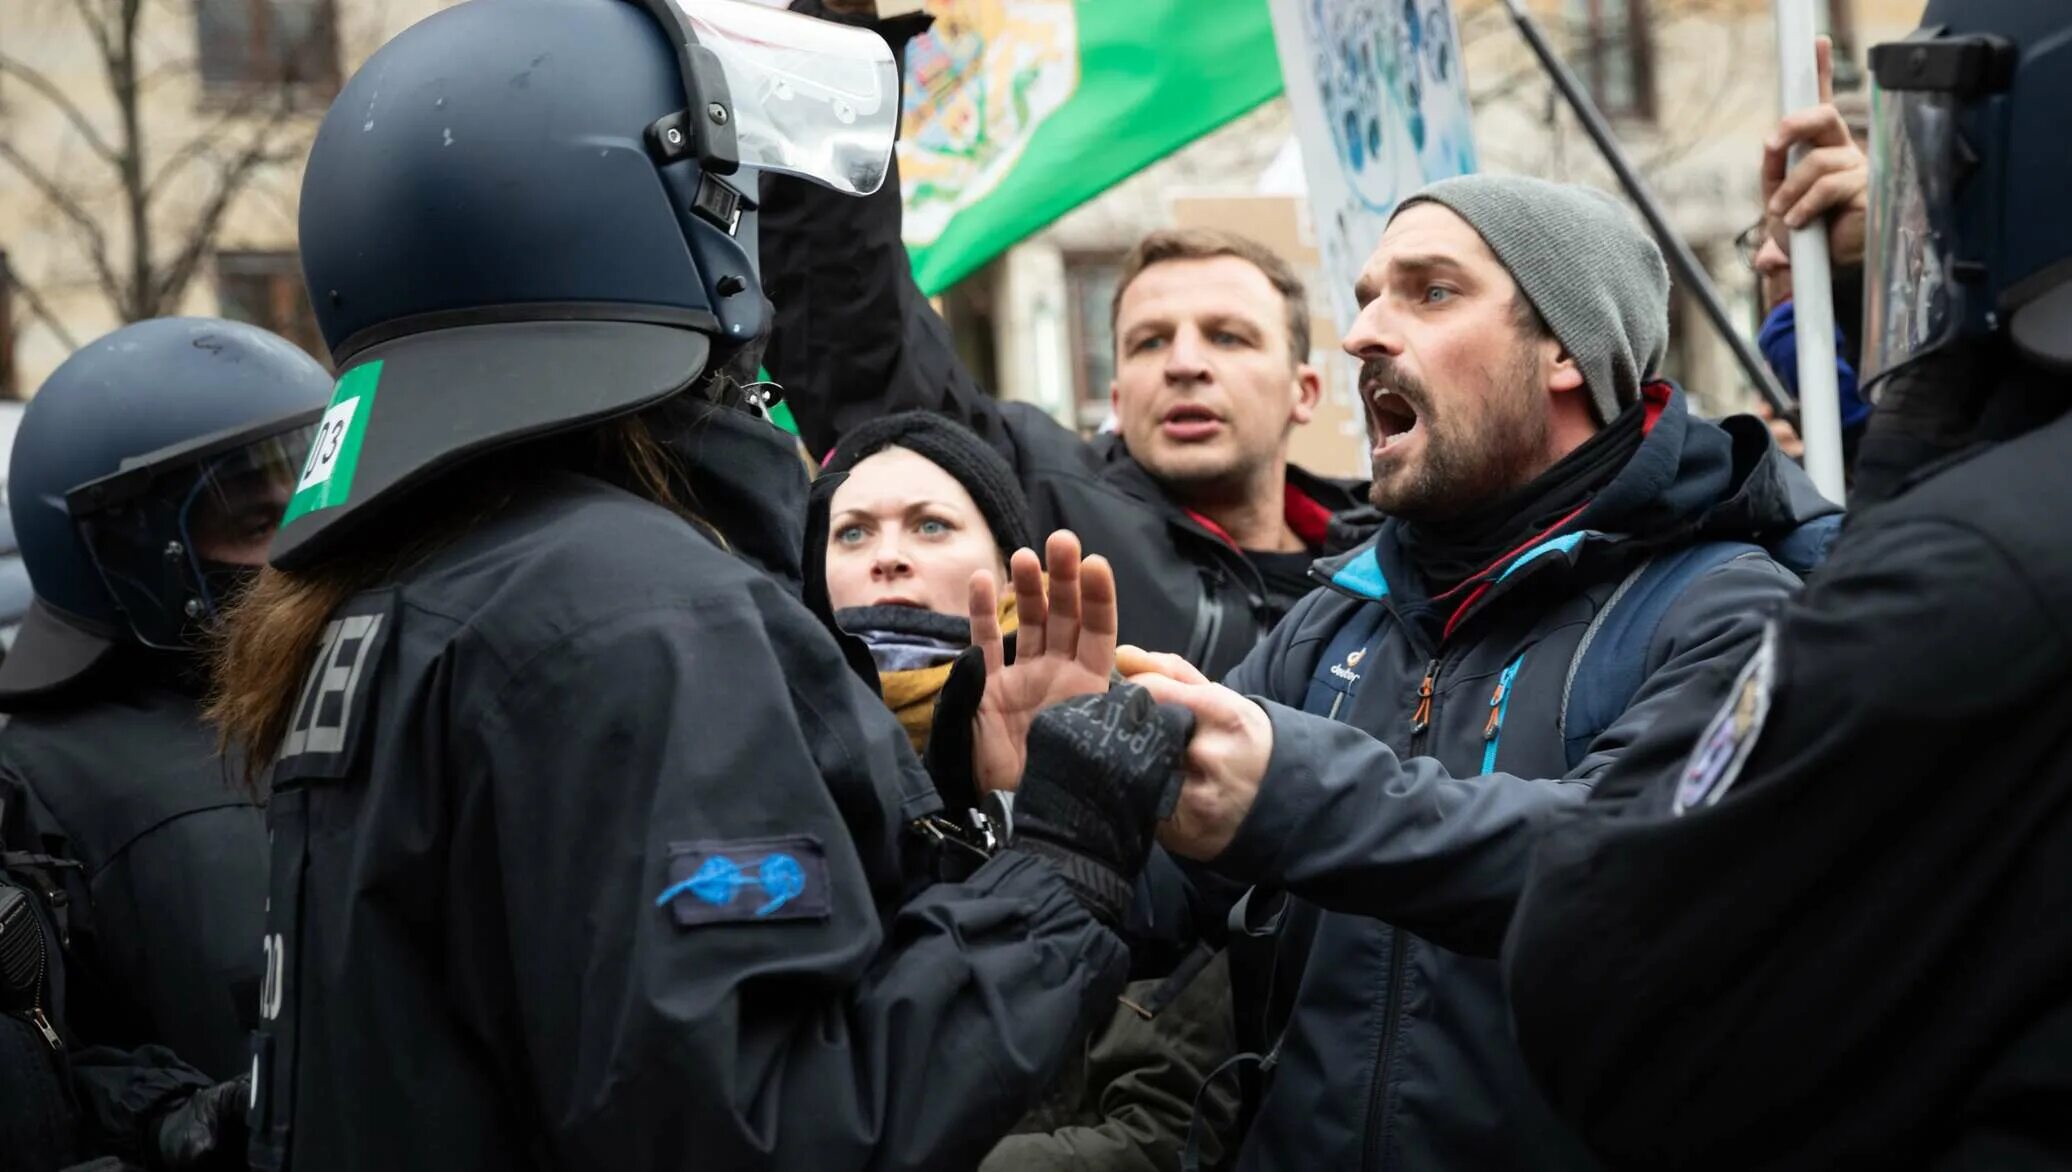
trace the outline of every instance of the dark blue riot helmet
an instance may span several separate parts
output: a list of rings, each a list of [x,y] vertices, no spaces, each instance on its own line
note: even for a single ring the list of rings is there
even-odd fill
[[[1966,343],[2004,340],[2022,361],[2045,372],[2072,373],[2072,157],[2064,149],[2072,121],[2072,5],[2024,0],[1931,0],[1914,35],[1871,49],[1872,99],[1870,219],[1867,246],[1864,382],[1867,394],[1923,359]]]
[[[469,0],[412,26],[375,53],[342,90],[320,126],[305,175],[300,208],[301,250],[312,302],[341,378],[271,553],[274,565],[294,570],[320,559],[409,489],[484,452],[637,411],[713,381],[705,375],[768,328],[757,267],[755,199],[761,170],[782,170],[852,194],[874,191],[886,174],[899,109],[890,47],[875,34],[733,0]]]
[[[52,690],[84,674],[114,647],[131,642],[168,650],[189,650],[236,583],[257,565],[282,512],[333,380],[322,366],[284,339],[243,323],[197,318],[162,318],[126,326],[78,350],[45,381],[24,412],[12,452],[8,488],[11,518],[35,597],[0,670],[0,697],[24,696]]]

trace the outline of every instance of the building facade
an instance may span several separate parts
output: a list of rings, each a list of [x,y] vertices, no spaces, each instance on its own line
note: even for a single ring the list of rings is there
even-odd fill
[[[116,0],[112,25],[92,28],[66,0],[12,0],[0,46],[0,396],[26,397],[72,348],[136,316],[174,312],[218,314],[267,326],[320,353],[295,252],[296,199],[310,135],[340,81],[388,37],[443,5],[443,0],[195,0],[191,5]],[[1107,317],[1120,256],[1150,228],[1187,222],[1250,225],[1315,273],[1286,103],[1276,100],[1117,186],[996,260],[939,299],[970,364],[1004,396],[1040,403],[1062,420],[1090,429],[1104,420],[1113,356]],[[1753,282],[1731,242],[1756,218],[1760,144],[1778,114],[1772,8],[1763,0],[1532,0],[1531,7],[1583,78],[1738,318],[1754,328]],[[1613,186],[1610,173],[1517,38],[1498,0],[1457,0],[1482,167]],[[1678,292],[1671,369],[1709,411],[1731,411],[1752,403],[1752,390],[1684,292]],[[1349,388],[1351,360],[1338,353],[1327,298],[1316,297],[1318,358],[1336,387],[1341,409],[1313,426],[1305,457],[1331,471],[1357,472],[1361,457]],[[1826,22],[1841,46],[1843,88],[1859,85],[1864,49],[1913,27],[1919,0],[1828,0]]]
[[[441,0],[120,0],[87,6],[59,0],[8,0],[0,32],[0,397],[25,398],[78,345],[137,317],[177,313],[220,315],[261,324],[319,352],[296,253],[296,202],[310,138],[342,79],[394,33],[442,6]]]

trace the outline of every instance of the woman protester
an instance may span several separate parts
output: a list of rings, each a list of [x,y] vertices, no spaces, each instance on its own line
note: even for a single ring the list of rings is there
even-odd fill
[[[986,700],[1026,811],[1011,842],[961,882],[941,882],[922,824],[941,806],[898,727],[802,597],[805,472],[740,380],[765,321],[752,250],[756,167],[783,166],[847,190],[875,187],[891,145],[890,56],[879,39],[745,4],[676,9],[668,0],[471,0],[428,17],[377,52],[340,94],[315,138],[300,202],[303,267],[339,380],[262,575],[231,618],[212,714],[267,784],[272,863],[251,1123],[256,1169],[969,1168],[1028,1106],[1121,988],[1126,952],[1112,929],[1171,789],[1179,748],[1133,688],[1036,709],[1108,678],[1114,655],[1112,578],[1098,562],[1054,581],[1043,650],[989,679]],[[842,116],[821,99],[770,112],[748,80],[776,67],[845,85]],[[1060,768],[1057,746],[1119,724],[1137,751],[1103,769]]]
[[[837,625],[868,646],[887,706],[898,716],[916,751],[927,755],[947,809],[958,813],[979,803],[966,778],[973,708],[985,678],[980,654],[966,654],[990,613],[1011,661],[1019,614],[1016,593],[1041,594],[1028,507],[1010,467],[995,450],[956,422],[925,412],[905,412],[868,422],[844,437],[814,485],[807,529],[807,563],[825,557],[824,580]],[[1198,1089],[1235,1044],[1227,972],[1221,954],[1202,948],[1151,966],[1165,972],[1129,984],[1106,1027],[1090,1037],[1047,1096],[980,1164],[980,1172],[1030,1172],[1041,1169],[1168,1169],[1179,1161]],[[1161,925],[1140,891],[1124,936],[1141,951],[1156,953]],[[981,590],[974,614],[970,585],[975,574],[1005,580],[1015,550],[1021,550],[1017,588],[992,607],[992,592]],[[1059,534],[1049,554],[1051,564],[1078,557],[1076,543]],[[1219,1148],[1212,1135],[1205,1151],[1212,1159]]]

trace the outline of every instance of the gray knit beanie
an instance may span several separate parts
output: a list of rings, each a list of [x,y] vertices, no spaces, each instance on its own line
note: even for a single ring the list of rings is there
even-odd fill
[[[1421,202],[1436,203],[1457,213],[1481,235],[1582,371],[1599,423],[1608,422],[1640,397],[1641,385],[1658,376],[1668,341],[1668,273],[1658,246],[1612,196],[1591,188],[1524,177],[1475,174],[1435,181],[1403,200],[1393,214]]]

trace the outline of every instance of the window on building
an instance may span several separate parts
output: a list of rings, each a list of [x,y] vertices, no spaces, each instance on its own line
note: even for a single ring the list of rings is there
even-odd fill
[[[335,0],[196,0],[199,65],[205,93],[219,96],[226,91],[245,91],[256,86],[290,84],[308,89],[312,97],[334,95],[340,84]]]
[[[1076,417],[1081,431],[1095,432],[1111,415],[1110,390],[1115,371],[1115,348],[1109,316],[1121,271],[1121,256],[1113,253],[1068,254],[1065,259]]]
[[[989,394],[997,394],[999,385],[995,292],[1002,262],[997,258],[945,290],[932,302],[948,327],[956,354],[982,390]]]
[[[1646,0],[1567,0],[1567,13],[1579,51],[1577,55],[1578,71],[1588,86],[1595,104],[1608,116],[1651,120],[1655,117],[1654,54]]]
[[[217,255],[217,291],[222,317],[259,326],[282,336],[328,364],[328,356],[309,301],[297,254],[290,252],[224,252]]]
[[[0,250],[0,399],[17,400],[21,398],[21,389],[17,380],[15,356],[16,322],[15,314],[14,279],[5,250]]]

